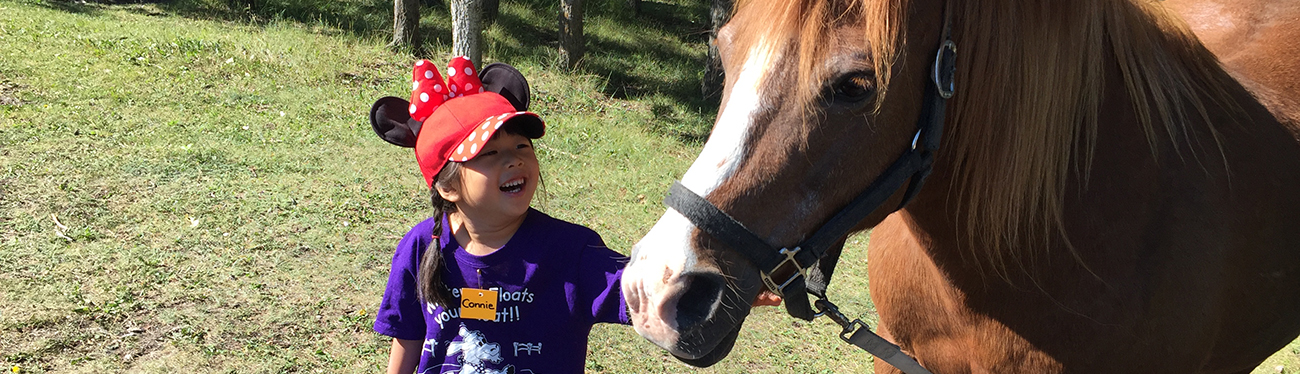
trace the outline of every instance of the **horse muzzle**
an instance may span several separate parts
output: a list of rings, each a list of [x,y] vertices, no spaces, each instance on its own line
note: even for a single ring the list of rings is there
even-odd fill
[[[722,273],[716,269],[697,267],[693,256],[685,252],[671,252],[678,248],[658,246],[644,241],[634,248],[632,261],[623,272],[622,292],[629,308],[632,323],[637,333],[689,364],[700,366],[711,365],[727,355],[739,331],[740,323],[749,312],[749,304],[728,285]]]
[[[748,304],[738,302],[741,298],[728,290],[721,275],[716,273],[689,273],[667,277],[669,282],[658,284],[648,284],[654,280],[641,277],[630,281],[626,270],[624,274],[623,292],[629,306],[632,323],[638,333],[684,362],[695,366],[706,367],[722,359],[729,353],[739,331],[740,325],[748,311]],[[735,306],[743,306],[743,311],[738,310]]]
[[[700,354],[693,349],[681,350],[679,342],[684,336],[698,336],[697,331],[703,328],[719,309],[726,288],[722,275],[718,273],[702,272],[681,273],[669,267],[630,265],[624,272],[622,291],[627,302],[634,327],[639,334],[676,355],[691,358]],[[711,348],[688,343],[687,347]]]

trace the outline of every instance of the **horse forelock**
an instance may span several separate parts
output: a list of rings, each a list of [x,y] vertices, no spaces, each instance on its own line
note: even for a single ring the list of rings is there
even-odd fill
[[[1019,262],[1024,253],[1012,252],[1012,248],[1046,248],[1045,241],[1065,238],[1063,199],[1072,174],[1085,184],[1090,176],[1100,113],[1108,82],[1125,86],[1119,90],[1131,98],[1131,108],[1109,108],[1133,111],[1155,155],[1161,144],[1171,144],[1176,159],[1184,156],[1179,150],[1198,143],[1188,123],[1210,123],[1207,107],[1237,107],[1225,90],[1220,66],[1180,21],[1165,12],[1160,4],[1146,0],[948,0],[954,40],[958,46],[956,95],[950,102],[946,137],[939,157],[955,166],[952,181],[970,250],[1000,271],[1009,262]],[[732,48],[741,55],[759,45],[789,42],[798,79],[787,94],[812,111],[828,76],[821,63],[833,52],[826,41],[836,27],[860,27],[876,69],[877,107],[886,102],[893,64],[903,61],[909,11],[915,0],[799,0],[770,2],[738,1],[734,20],[748,21],[738,25]],[[1108,81],[1106,67],[1117,65],[1121,78]],[[911,15],[933,11],[925,8]],[[1208,143],[1218,145],[1217,136]],[[1215,134],[1214,128],[1200,129]],[[928,44],[935,41],[907,41]]]
[[[878,91],[876,104],[878,108],[891,77],[892,66],[896,59],[904,31],[907,0],[885,1],[861,0],[795,0],[774,2],[743,0],[736,3],[736,17],[754,20],[738,26],[734,44],[737,51],[744,53],[754,50],[753,46],[771,44],[791,47],[793,52],[788,58],[792,59],[795,72],[794,84],[787,86],[794,100],[807,114],[816,110],[814,105],[824,85],[828,71],[823,63],[831,52],[829,40],[835,28],[850,24],[862,28],[868,52],[874,57],[875,85]]]

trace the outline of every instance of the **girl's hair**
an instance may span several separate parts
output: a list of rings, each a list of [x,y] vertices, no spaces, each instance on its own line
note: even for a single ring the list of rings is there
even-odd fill
[[[458,210],[456,205],[444,199],[436,189],[440,186],[454,186],[460,189],[462,162],[449,161],[434,178],[434,184],[431,188],[431,201],[433,209],[433,217],[436,217],[433,229],[435,237],[421,258],[417,273],[418,295],[424,302],[440,306],[447,307],[458,303],[452,296],[450,290],[442,279],[442,274],[447,270],[442,253],[440,237],[444,231],[443,222],[445,216]],[[492,135],[493,139],[503,133],[515,135],[524,135],[522,128],[516,123],[508,122]]]
[[[437,186],[446,186],[460,183],[460,172],[462,167],[460,162],[448,162],[437,175],[434,179],[434,186],[430,188],[433,211],[433,217],[436,217],[433,228],[434,236],[431,245],[427,248],[420,261],[417,273],[418,294],[422,300],[428,303],[441,306],[455,305],[449,290],[441,279],[441,274],[444,268],[441,250],[441,236],[443,232],[443,224],[444,216],[457,210],[455,204],[444,199],[437,190]]]

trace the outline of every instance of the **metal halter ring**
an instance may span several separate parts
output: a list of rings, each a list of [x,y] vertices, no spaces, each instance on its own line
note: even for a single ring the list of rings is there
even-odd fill
[[[932,80],[938,90],[939,95],[945,99],[951,98],[955,91],[955,55],[957,52],[955,43],[950,39],[946,39],[938,48],[932,70]]]

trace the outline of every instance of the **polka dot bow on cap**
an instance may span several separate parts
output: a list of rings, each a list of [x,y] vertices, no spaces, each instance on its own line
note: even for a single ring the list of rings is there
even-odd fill
[[[412,75],[412,93],[410,101],[410,111],[412,118],[418,121],[423,121],[428,117],[440,106],[449,99],[470,94],[480,93],[484,91],[483,85],[478,77],[471,60],[466,57],[462,56],[452,59],[447,69],[448,80],[444,81],[442,75],[438,72],[433,63],[427,60],[420,60],[416,62]]]
[[[448,64],[446,82],[430,61],[422,60],[416,63],[413,72],[413,88],[409,111],[413,120],[422,122],[416,140],[416,157],[427,182],[432,185],[433,179],[448,161],[464,162],[474,158],[496,131],[507,122],[518,123],[523,136],[538,138],[544,134],[544,122],[535,114],[518,108],[493,88],[485,89],[483,81],[469,59],[465,57],[456,57]],[[513,81],[523,82],[523,78],[512,67],[502,83]],[[499,63],[487,66],[490,71],[496,64],[498,73],[505,71]]]

